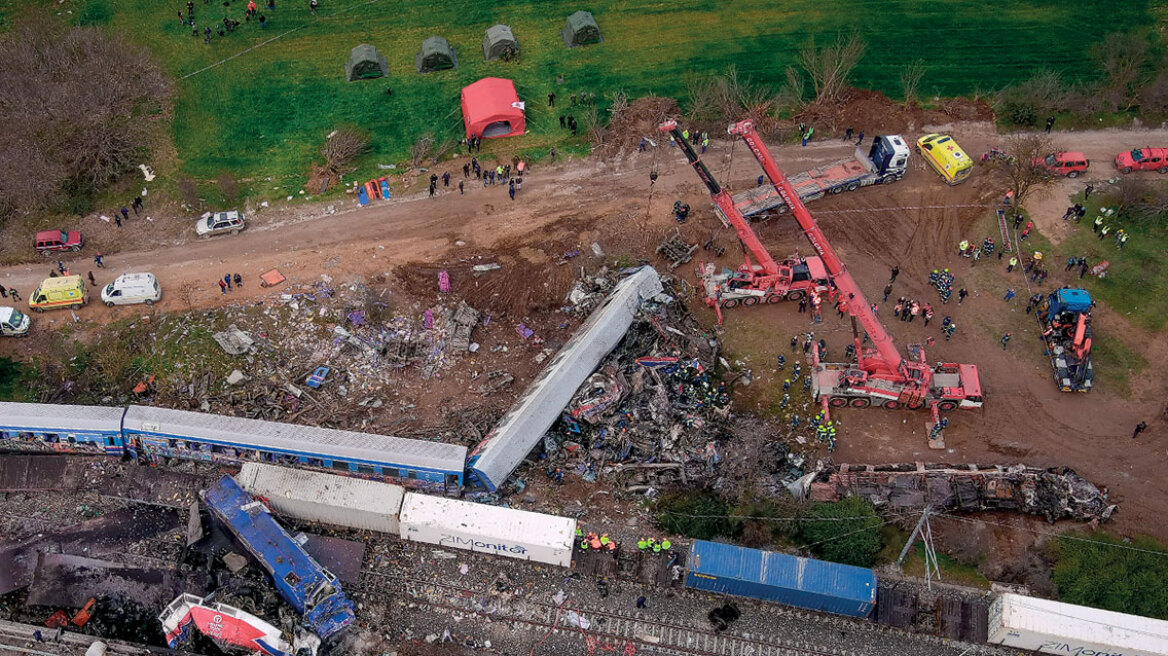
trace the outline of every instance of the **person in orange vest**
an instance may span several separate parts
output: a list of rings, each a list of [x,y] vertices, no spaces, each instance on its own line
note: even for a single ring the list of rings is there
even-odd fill
[[[601,547],[601,543],[599,538],[593,533],[590,538],[590,544],[591,548],[599,550]]]

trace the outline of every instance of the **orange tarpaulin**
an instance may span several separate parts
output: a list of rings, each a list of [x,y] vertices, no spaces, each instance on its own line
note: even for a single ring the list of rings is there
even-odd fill
[[[261,287],[267,287],[279,284],[285,281],[286,279],[277,269],[273,269],[260,276],[261,280]]]

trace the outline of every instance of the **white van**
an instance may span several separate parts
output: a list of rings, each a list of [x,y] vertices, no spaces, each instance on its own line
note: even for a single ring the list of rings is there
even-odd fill
[[[0,306],[0,336],[28,336],[31,322],[31,320],[29,316],[12,307],[4,306]]]
[[[131,273],[121,275],[103,289],[101,295],[102,302],[109,306],[142,303],[150,306],[161,298],[161,289],[155,276],[150,273]]]

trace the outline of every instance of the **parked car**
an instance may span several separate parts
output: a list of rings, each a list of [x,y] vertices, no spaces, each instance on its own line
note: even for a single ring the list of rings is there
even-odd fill
[[[27,315],[12,307],[6,306],[0,306],[0,336],[28,336],[31,320]]]
[[[199,236],[207,236],[226,233],[236,234],[244,228],[244,219],[238,211],[227,211],[223,212],[208,212],[203,214],[196,224],[196,231]]]
[[[83,247],[83,239],[81,233],[77,231],[50,230],[38,232],[35,237],[34,244],[37,251],[45,256],[50,256],[55,253],[67,251],[77,252]]]
[[[1043,158],[1038,158],[1033,161],[1034,166],[1040,166],[1054,174],[1074,178],[1089,168],[1089,162],[1084,153],[1075,151],[1060,151]]]
[[[963,150],[949,135],[935,134],[928,134],[917,140],[917,150],[936,172],[941,175],[944,181],[951,186],[959,184],[968,178],[972,171],[973,163]]]
[[[1168,173],[1168,148],[1154,148],[1146,147],[1122,152],[1115,157],[1115,166],[1120,172],[1129,173],[1136,171],[1142,171],[1155,170],[1162,174]]]
[[[101,293],[101,300],[108,306],[142,303],[151,305],[162,297],[161,289],[155,276],[150,273],[131,273],[121,275],[103,289]]]

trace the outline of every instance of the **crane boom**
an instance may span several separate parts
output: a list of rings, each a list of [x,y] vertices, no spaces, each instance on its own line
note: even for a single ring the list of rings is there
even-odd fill
[[[734,229],[747,254],[762,268],[762,274],[766,276],[778,276],[780,272],[778,265],[751,228],[748,220],[738,210],[730,193],[721,187],[701,159],[681,133],[675,121],[670,120],[663,123],[659,129],[670,134],[683,151],[687,159],[699,177],[708,188],[713,200]]]
[[[843,262],[838,256],[801,199],[778,166],[755,130],[752,121],[747,120],[732,124],[729,129],[730,134],[741,136],[796,219],[807,238],[823,262],[845,301],[847,309],[860,322],[886,366],[892,371],[898,372],[910,379],[915,378],[907,372],[905,361]]]

